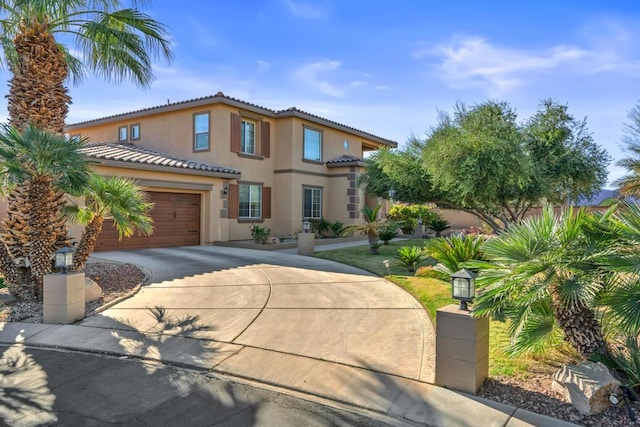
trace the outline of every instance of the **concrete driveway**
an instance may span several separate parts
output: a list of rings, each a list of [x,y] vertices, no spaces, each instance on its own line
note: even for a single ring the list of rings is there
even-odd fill
[[[136,295],[95,316],[82,321],[80,326],[162,335],[166,341],[169,337],[193,338],[217,346],[214,355],[216,368],[251,378],[256,378],[250,368],[269,362],[271,358],[302,357],[311,361],[331,362],[428,382],[433,382],[434,333],[429,318],[417,301],[395,285],[367,272],[330,261],[281,253],[230,248],[194,247],[99,253],[98,258],[127,262],[141,266],[150,274],[150,282]]]
[[[329,261],[280,253],[213,247],[188,247],[184,248],[100,253],[101,258],[133,263],[144,267],[151,276],[150,283],[135,296],[77,324],[0,323],[0,342],[12,346],[4,351],[30,351],[35,347],[76,350],[155,361],[201,370],[214,377],[257,386],[350,411],[366,409],[384,417],[384,422],[395,425],[462,426],[514,427],[527,426],[571,426],[566,423],[506,405],[481,399],[432,385],[434,373],[434,331],[427,314],[412,297],[394,285],[366,272]],[[139,380],[140,376],[125,376],[121,381],[108,369],[104,376],[80,385],[81,393],[95,393],[115,381],[121,401],[143,406],[160,401],[167,395],[166,385],[154,386],[153,380]],[[234,405],[224,390],[214,398],[233,412]],[[179,396],[190,395],[170,374],[167,381],[177,387]],[[199,404],[188,398],[188,409],[196,411]],[[65,364],[64,369],[76,375],[77,366]],[[101,395],[108,404],[113,398],[110,392]],[[145,372],[152,374],[156,368],[145,363]],[[263,425],[288,425],[275,417],[276,423]],[[181,411],[171,413],[182,420]],[[289,425],[307,425],[302,420]]]

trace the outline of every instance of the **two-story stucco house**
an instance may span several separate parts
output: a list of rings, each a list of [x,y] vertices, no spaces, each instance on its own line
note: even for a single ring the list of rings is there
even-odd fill
[[[398,143],[292,108],[279,112],[219,94],[212,96],[179,102],[69,125],[66,130],[69,135],[87,137],[90,141],[83,150],[99,173],[133,178],[147,191],[155,205],[151,213],[155,223],[155,232],[149,237],[137,236],[118,242],[115,231],[106,223],[96,250],[207,244],[217,241],[250,239],[250,225],[256,223],[270,228],[272,236],[287,237],[301,229],[303,220],[323,218],[350,224],[360,220],[360,210],[365,204],[365,196],[355,183],[362,168],[363,153],[383,147],[395,147]]]

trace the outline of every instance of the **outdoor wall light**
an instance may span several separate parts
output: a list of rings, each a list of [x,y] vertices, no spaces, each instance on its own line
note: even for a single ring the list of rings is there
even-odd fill
[[[473,272],[466,269],[463,269],[456,272],[451,275],[452,291],[452,297],[455,299],[460,300],[460,310],[468,311],[467,303],[473,300],[475,296],[475,279],[478,275]]]
[[[311,230],[311,223],[308,221],[303,221],[303,232],[305,233],[309,233]]]
[[[226,187],[223,187],[222,194],[226,196],[227,195],[228,195],[229,190],[228,186],[224,186]]]
[[[56,251],[55,252],[55,268],[61,269],[61,274],[66,274],[68,269],[73,265],[73,256],[75,251],[69,247],[65,247]]]

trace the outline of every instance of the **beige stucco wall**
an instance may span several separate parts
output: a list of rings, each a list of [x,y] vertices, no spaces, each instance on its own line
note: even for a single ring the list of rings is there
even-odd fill
[[[207,244],[211,242],[228,240],[228,232],[227,219],[220,218],[220,212],[223,207],[223,201],[224,197],[221,193],[224,181],[220,178],[145,170],[98,165],[94,168],[98,173],[109,176],[120,176],[134,179],[139,182],[145,190],[160,192],[173,192],[197,194],[201,194],[201,222],[200,227],[201,233],[200,238],[201,244]]]
[[[348,194],[353,176],[361,171],[348,166],[328,169],[325,162],[346,154],[362,158],[363,148],[368,150],[380,144],[361,136],[295,116],[276,117],[222,103],[213,103],[166,112],[152,112],[141,118],[120,120],[114,119],[111,123],[78,127],[68,132],[73,135],[79,134],[93,141],[113,142],[118,140],[118,128],[135,124],[140,125],[140,139],[132,142],[137,145],[184,158],[231,167],[241,171],[241,177],[236,183],[256,183],[271,188],[272,200],[272,218],[263,220],[260,225],[271,228],[272,236],[289,237],[301,229],[303,186],[323,187],[323,217],[331,222],[337,220],[349,224],[360,220],[348,213],[347,206],[355,201],[357,205],[356,213],[364,205],[365,197],[360,189],[355,189],[356,194]],[[260,145],[261,120],[270,122],[270,158],[250,157],[231,152],[231,113],[239,114],[256,122],[256,146]],[[219,213],[223,202],[215,189],[204,208],[202,230],[206,235],[203,241],[250,239],[250,223],[241,220],[220,218]],[[193,151],[193,114],[205,112],[210,113],[210,150],[198,152]],[[305,126],[322,131],[322,163],[303,161],[303,136]],[[171,180],[180,178],[156,172],[145,175],[146,179]],[[348,149],[343,148],[345,139],[349,144]],[[230,180],[234,185],[237,180]]]

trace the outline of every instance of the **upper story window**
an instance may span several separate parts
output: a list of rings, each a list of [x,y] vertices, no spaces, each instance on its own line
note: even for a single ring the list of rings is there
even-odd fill
[[[241,124],[241,152],[247,154],[256,155],[255,134],[255,123],[251,121],[242,119]]]
[[[262,218],[262,185],[239,185],[239,218]]]
[[[140,138],[140,126],[139,124],[135,124],[130,126],[130,139],[133,140],[139,140]]]
[[[317,130],[305,127],[304,130],[304,136],[303,159],[308,160],[320,162],[322,161],[322,132]]]
[[[128,140],[127,133],[127,127],[125,126],[118,128],[118,141],[121,142],[125,142]]]
[[[209,135],[210,131],[209,118],[209,113],[199,113],[193,115],[194,143],[194,151],[207,150],[209,149]]]

